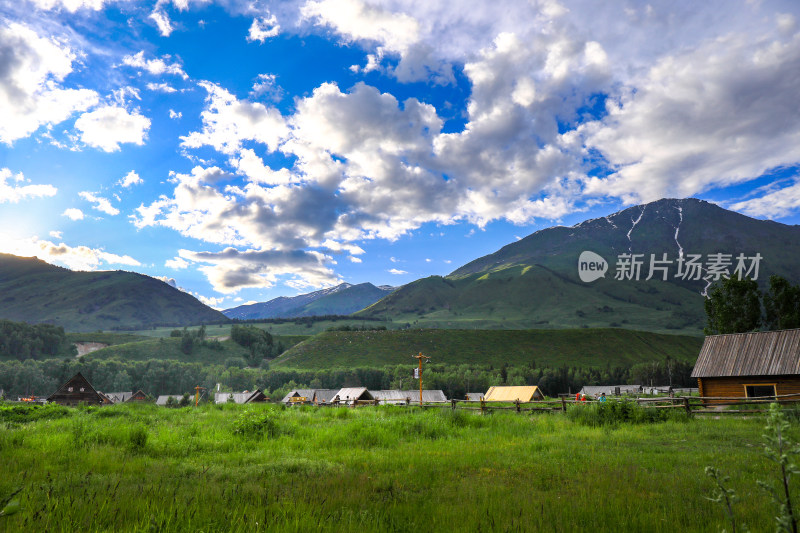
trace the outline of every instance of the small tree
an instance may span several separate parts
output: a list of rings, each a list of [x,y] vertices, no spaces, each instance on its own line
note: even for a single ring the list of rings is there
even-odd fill
[[[787,329],[791,329],[800,327],[800,286],[791,285],[785,278],[774,275],[770,277],[770,287],[768,292],[764,296],[765,320],[765,324],[769,330]]]
[[[714,285],[704,303],[708,321],[704,331],[707,335],[716,334],[739,333],[757,330],[761,324],[761,316],[760,293],[756,282],[748,278],[729,277],[721,279],[719,283]]]

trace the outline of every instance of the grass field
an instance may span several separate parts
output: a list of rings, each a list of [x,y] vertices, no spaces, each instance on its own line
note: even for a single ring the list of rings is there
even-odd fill
[[[736,516],[754,531],[772,531],[773,506],[755,480],[773,481],[775,468],[760,451],[764,418],[678,421],[596,428],[582,425],[561,414],[533,415],[498,413],[486,416],[460,411],[395,408],[312,408],[282,409],[273,405],[230,405],[169,409],[148,405],[123,405],[111,407],[73,410],[52,406],[34,413],[0,408],[0,486],[0,498],[19,488],[20,512],[0,520],[2,531],[338,531],[348,527],[363,531],[645,531],[649,532],[718,531],[727,526],[721,506],[708,500],[713,484],[702,472],[707,464],[721,468],[743,500],[735,506]]]
[[[677,361],[694,362],[702,344],[702,339],[690,336],[668,335],[620,329],[600,329],[546,330],[392,330],[388,331],[326,332],[313,337],[289,350],[271,363],[274,368],[323,368],[391,365],[408,363],[411,355],[421,351],[438,363],[516,365],[535,363],[541,366],[575,366],[579,367],[628,366],[642,362],[662,361],[668,356]]]

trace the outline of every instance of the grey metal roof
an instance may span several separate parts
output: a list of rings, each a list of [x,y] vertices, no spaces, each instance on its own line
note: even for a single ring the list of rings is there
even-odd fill
[[[339,389],[316,389],[314,392],[313,402],[318,403],[330,403],[331,401],[339,391]]]
[[[442,390],[422,390],[422,399],[424,403],[437,402],[444,402],[448,401],[446,396]],[[412,402],[415,400],[418,402],[420,393],[419,389],[415,390],[409,390],[401,391],[405,397],[406,395],[410,397]]]
[[[167,404],[168,398],[172,397],[174,398],[176,402],[178,402],[183,398],[183,394],[179,394],[181,395],[159,395],[156,401],[156,405],[159,405],[164,406]]]
[[[604,393],[608,396],[617,394],[617,389],[619,389],[619,394],[639,394],[642,390],[642,386],[638,385],[601,385],[599,386],[584,386],[579,392],[580,394],[584,394],[592,396],[596,396]]]
[[[467,392],[466,395],[466,399],[472,401],[477,401],[481,400],[484,396],[484,393],[480,392]]]
[[[227,403],[232,395],[234,402],[238,404],[242,404],[246,403],[249,398],[253,395],[253,392],[246,391],[248,392],[233,393],[231,392],[215,393],[215,397],[214,400],[216,404],[220,404]]]
[[[372,400],[374,399],[370,392],[365,387],[359,387],[355,388],[343,388],[338,391],[335,396],[338,396],[340,402],[350,403],[355,400]]]
[[[800,375],[800,329],[707,336],[705,340],[692,373],[691,378],[775,375]]]
[[[133,391],[129,391],[127,392],[115,392],[105,393],[106,396],[115,403],[121,403],[126,401],[133,396]]]
[[[289,392],[281,401],[283,403],[289,403],[291,397],[304,397],[308,398],[308,402],[312,400],[314,395],[314,389],[296,389]]]

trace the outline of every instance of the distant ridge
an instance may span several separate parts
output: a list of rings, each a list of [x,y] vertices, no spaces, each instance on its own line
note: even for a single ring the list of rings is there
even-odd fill
[[[778,274],[795,283],[800,282],[800,227],[754,219],[701,200],[691,199],[665,199],[628,208],[606,216],[585,221],[570,227],[557,226],[540,230],[489,255],[473,260],[446,276],[431,276],[408,284],[357,315],[384,318],[414,326],[457,328],[532,328],[620,327],[653,331],[701,335],[705,319],[702,293],[710,285],[710,281],[684,279],[675,276],[676,261],[681,254],[700,254],[704,260],[716,253],[751,256],[761,255],[758,280],[762,287],[767,286],[769,275]],[[591,251],[605,259],[609,265],[605,276],[590,283],[581,281],[578,275],[578,258],[583,251]],[[644,254],[640,279],[615,279],[615,264],[619,254]],[[658,276],[646,281],[651,253],[658,259],[666,253],[673,269],[665,282]]]
[[[160,325],[177,326],[205,323],[224,322],[228,320],[223,314],[205,305],[192,296],[152,277],[130,272],[110,271],[77,272],[49,264],[36,258],[26,258],[0,253],[0,318],[29,323],[48,323],[62,326],[68,331],[83,332],[104,329],[142,329]]]
[[[343,283],[337,286],[293,297],[279,297],[266,302],[244,305],[222,311],[228,318],[243,320],[277,318],[288,318],[331,315],[348,315],[371,305],[395,290],[392,286],[383,286],[377,287],[370,283],[355,284]]]

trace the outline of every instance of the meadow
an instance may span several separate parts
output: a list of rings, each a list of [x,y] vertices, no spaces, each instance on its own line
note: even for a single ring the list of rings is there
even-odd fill
[[[721,506],[709,500],[714,484],[704,473],[704,466],[715,466],[725,473],[743,501],[734,506],[736,517],[753,531],[773,530],[774,507],[756,480],[775,481],[777,467],[766,459],[762,450],[764,418],[732,419],[687,419],[679,416],[662,422],[595,425],[590,417],[556,413],[531,415],[497,411],[490,415],[439,408],[375,407],[353,409],[224,404],[170,409],[147,405],[121,405],[101,408],[21,407],[0,404],[0,499],[18,489],[20,512],[0,519],[0,531],[336,531],[352,526],[367,531],[718,531],[728,526]]]

